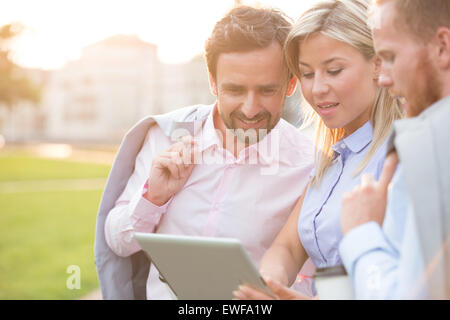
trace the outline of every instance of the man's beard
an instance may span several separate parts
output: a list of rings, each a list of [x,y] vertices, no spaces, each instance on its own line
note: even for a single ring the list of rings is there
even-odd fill
[[[424,54],[419,63],[418,63],[416,75],[421,77],[424,84],[420,87],[416,88],[414,98],[409,100],[407,98],[407,117],[416,117],[433,104],[441,98],[442,84],[437,77],[437,73],[433,65],[432,65],[428,55]]]
[[[220,111],[219,113],[227,129],[231,131],[239,140],[247,145],[251,145],[257,143],[263,139],[273,128],[278,122],[281,116],[279,112],[275,118],[269,112],[265,110],[259,113],[251,119],[248,119],[240,110],[236,110],[230,113],[229,117],[225,117]],[[258,128],[250,128],[245,130],[239,127],[238,122],[240,120],[245,122],[252,121],[264,121],[264,125],[262,125]]]

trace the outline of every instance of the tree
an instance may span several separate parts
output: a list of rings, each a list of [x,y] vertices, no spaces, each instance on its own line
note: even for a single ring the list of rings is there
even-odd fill
[[[24,26],[18,23],[12,23],[0,27],[0,105],[3,104],[10,108],[11,108],[20,101],[28,101],[36,103],[40,101],[41,95],[41,87],[30,80],[26,75],[23,69],[11,60],[11,51],[10,47],[11,41],[23,31]]]

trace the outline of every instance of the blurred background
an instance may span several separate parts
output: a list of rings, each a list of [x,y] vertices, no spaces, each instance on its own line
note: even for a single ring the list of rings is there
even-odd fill
[[[3,0],[0,15],[0,299],[68,299],[99,298],[93,248],[96,214],[103,188],[116,151],[124,134],[135,123],[146,115],[163,113],[188,105],[215,102],[209,90],[207,71],[203,55],[204,44],[216,22],[235,5],[273,6],[280,9],[294,20],[316,0],[304,1],[280,0],[276,1],[190,0],[141,1],[137,0]],[[301,123],[301,95],[299,91],[287,101],[283,117],[298,127]]]

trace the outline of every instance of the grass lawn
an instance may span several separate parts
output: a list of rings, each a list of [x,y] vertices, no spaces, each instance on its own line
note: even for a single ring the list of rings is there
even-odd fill
[[[0,193],[0,299],[76,299],[98,287],[98,283],[94,261],[93,247],[97,209],[99,205],[102,189],[95,190],[45,191],[9,193]],[[104,165],[72,162],[65,160],[55,160],[26,156],[0,155],[0,183],[4,181],[25,180],[70,179],[107,177],[110,166]],[[69,290],[66,285],[68,277],[67,268],[72,265],[79,266],[81,273],[81,288]]]
[[[16,154],[12,155],[0,155],[0,181],[34,180],[46,179],[50,180],[54,179],[89,178],[107,177],[110,167],[102,164],[90,164],[74,162],[67,160],[50,159],[34,157],[29,155],[21,154]]]

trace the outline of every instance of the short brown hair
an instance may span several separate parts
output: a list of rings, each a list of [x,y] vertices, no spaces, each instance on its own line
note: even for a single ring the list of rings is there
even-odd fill
[[[285,40],[290,30],[292,24],[291,19],[279,10],[271,8],[256,8],[248,6],[240,6],[234,8],[229,12],[219,21],[216,24],[210,37],[206,42],[205,49],[205,53],[208,69],[212,76],[216,78],[216,68],[220,53],[245,52],[268,47],[273,41],[277,41],[283,49]]]
[[[445,27],[450,28],[450,0],[374,0],[377,5],[389,2],[394,2],[394,6],[396,10],[397,21],[395,22],[398,27],[416,37],[418,40],[426,43],[431,39],[439,27]]]

